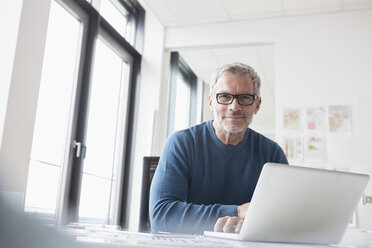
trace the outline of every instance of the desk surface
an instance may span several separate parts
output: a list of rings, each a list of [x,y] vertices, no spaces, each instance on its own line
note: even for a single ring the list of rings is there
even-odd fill
[[[314,248],[332,247],[355,248],[363,248],[372,247],[372,233],[353,228],[349,228],[346,233],[341,243],[337,245],[315,245],[279,243],[246,242],[191,235],[155,234],[128,232],[124,231],[91,229],[89,230],[68,230],[70,234],[76,235],[76,239],[85,247],[101,248],[106,247],[114,248],[119,247],[217,247],[226,248],[235,247],[258,248],[284,247],[295,248],[304,248],[309,247]]]

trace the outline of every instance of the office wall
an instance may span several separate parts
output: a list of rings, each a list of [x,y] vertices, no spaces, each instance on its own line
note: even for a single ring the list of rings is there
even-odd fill
[[[6,107],[6,113],[4,120],[0,154],[0,172],[2,184],[0,190],[25,193],[27,183],[28,169],[36,110],[45,44],[50,3],[50,0],[36,0],[32,1],[23,1],[22,10],[19,23],[18,37],[16,43],[13,66],[10,78],[9,92]],[[5,24],[8,24],[8,19]]]
[[[283,129],[283,110],[291,107],[300,108],[335,105],[352,105],[352,133],[326,133],[328,156],[326,162],[305,163],[304,165],[368,173],[372,176],[372,164],[369,154],[372,144],[372,119],[369,111],[372,106],[372,10],[333,13],[252,21],[239,21],[228,23],[209,24],[197,26],[177,27],[167,29],[165,45],[166,49],[189,48],[196,46],[250,44],[257,44],[271,42],[275,43],[276,49],[276,90],[275,94],[276,110],[275,128],[277,141],[281,142],[286,133]],[[359,212],[364,226],[372,226],[372,210],[370,205],[361,206]],[[372,183],[368,184],[366,193],[372,196]]]
[[[131,178],[130,212],[129,229],[134,231],[138,230],[141,188],[143,156],[159,155],[152,152],[153,147],[152,144],[157,142],[155,140],[159,134],[155,132],[155,127],[157,122],[161,123],[160,119],[164,113],[159,108],[159,102],[163,100],[160,96],[161,88],[164,87],[163,82],[163,66],[164,29],[160,22],[153,16],[151,12],[147,11],[145,19],[144,46],[142,57],[140,84],[138,87],[138,101],[136,122],[133,170]]]
[[[2,140],[3,128],[4,123],[5,119],[6,109],[10,84],[12,70],[14,59],[16,43],[18,34],[18,30],[20,19],[21,11],[23,0],[5,0],[0,3],[0,30],[2,30],[2,37],[0,40],[0,104],[0,141]],[[0,143],[0,150],[1,148],[1,141]]]
[[[304,19],[295,21],[307,31],[296,34],[289,32],[290,40],[286,43],[283,36],[278,44],[277,58],[277,90],[276,99],[277,103],[276,124],[276,130],[279,138],[284,134],[281,125],[283,109],[290,107],[306,107],[335,105],[339,104],[352,106],[352,133],[327,133],[328,149],[327,167],[341,169],[366,170],[372,173],[372,165],[364,158],[367,153],[366,146],[370,139],[360,140],[361,137],[371,137],[372,131],[364,128],[361,118],[369,112],[362,113],[364,108],[361,104],[364,98],[372,97],[372,73],[370,69],[372,65],[371,59],[372,55],[372,11],[364,11],[325,16],[320,16],[311,21]]]

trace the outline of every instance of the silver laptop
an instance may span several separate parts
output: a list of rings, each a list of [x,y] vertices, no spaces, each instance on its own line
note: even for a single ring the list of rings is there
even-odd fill
[[[270,242],[301,243],[332,244],[336,244],[340,242],[346,230],[369,179],[369,175],[310,168],[270,163],[265,164],[260,176],[244,221],[239,234],[218,232],[204,232],[205,236],[243,240],[249,241]]]

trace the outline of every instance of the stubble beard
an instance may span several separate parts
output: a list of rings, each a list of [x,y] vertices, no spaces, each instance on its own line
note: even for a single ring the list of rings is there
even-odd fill
[[[230,128],[230,125],[225,122],[223,117],[217,115],[217,117],[215,114],[215,120],[217,120],[219,124],[225,132],[233,134],[237,134],[245,131],[252,122],[253,118],[253,114],[249,115],[251,116],[247,116],[247,119],[245,119],[243,124],[240,127]]]

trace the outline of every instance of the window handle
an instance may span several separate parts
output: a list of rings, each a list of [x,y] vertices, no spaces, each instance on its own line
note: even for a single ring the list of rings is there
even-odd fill
[[[363,194],[362,198],[363,204],[367,204],[372,203],[372,196],[368,196],[364,194]]]
[[[73,142],[73,148],[76,148],[76,157],[79,158],[81,157],[82,153],[82,149],[86,148],[84,147],[86,146],[82,145],[82,143],[75,140]]]

